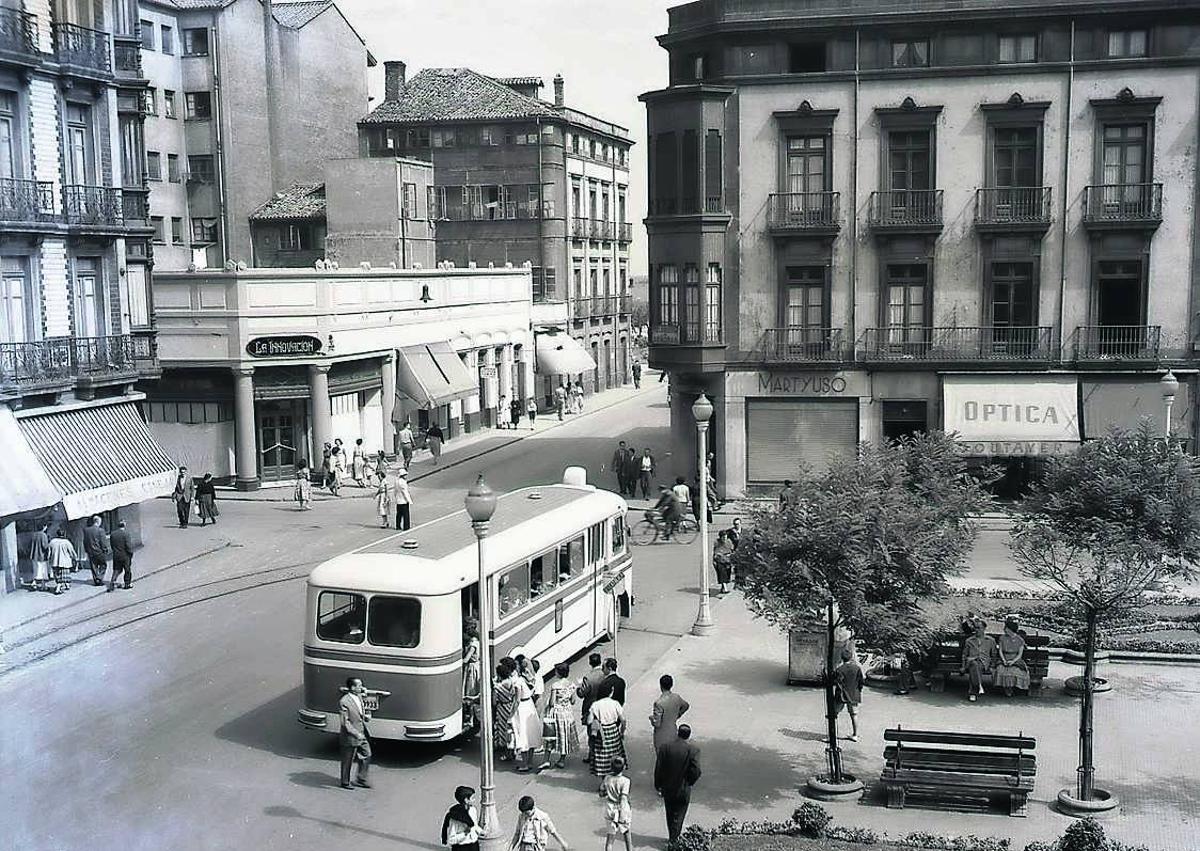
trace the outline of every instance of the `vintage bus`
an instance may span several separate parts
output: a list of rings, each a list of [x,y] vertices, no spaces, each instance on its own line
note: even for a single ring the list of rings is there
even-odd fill
[[[477,541],[465,511],[459,511],[320,564],[307,581],[306,628],[303,652],[304,704],[298,720],[309,728],[335,733],[339,730],[338,704],[347,677],[360,676],[367,690],[372,736],[396,740],[445,741],[465,733],[462,701],[464,625],[479,614]],[[540,663],[543,674],[607,636],[613,638],[632,601],[632,571],[623,498],[583,483],[582,469],[570,468],[562,484],[525,488],[500,496],[485,544],[485,568],[493,621],[491,645],[493,663],[519,647]]]

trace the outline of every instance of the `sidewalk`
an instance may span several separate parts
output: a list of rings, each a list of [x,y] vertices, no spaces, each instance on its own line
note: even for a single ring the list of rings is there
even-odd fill
[[[658,387],[657,381],[648,381],[644,372],[641,388],[635,388],[631,385],[611,389],[585,398],[585,408],[581,414],[566,414],[561,422],[553,411],[538,414],[535,425],[531,428],[527,417],[522,418],[520,428],[515,430],[491,428],[458,437],[444,444],[439,464],[435,464],[429,449],[416,449],[409,470],[408,482],[416,482],[434,475],[443,470],[458,466],[532,436],[541,434],[607,409],[636,397],[653,393]],[[279,486],[265,487],[255,491],[239,491],[229,486],[218,487],[218,499],[232,501],[293,501],[291,483]],[[326,489],[313,486],[314,502],[350,498],[374,498],[374,488],[359,488],[350,479],[344,479],[340,497],[333,497]],[[392,467],[400,462],[393,460]]]
[[[1041,699],[989,695],[971,705],[957,686],[937,695],[922,689],[905,697],[870,688],[864,696],[859,743],[843,742],[845,766],[867,783],[867,793],[860,803],[825,804],[838,823],[901,836],[913,831],[1012,837],[1014,848],[1058,836],[1072,820],[1051,809],[1057,792],[1075,780],[1078,713],[1076,700],[1063,695],[1062,679],[1079,671],[1054,662]],[[700,749],[703,776],[694,791],[688,821],[712,828],[725,818],[786,820],[802,799],[798,789],[824,766],[823,695],[819,688],[786,686],[787,640],[776,629],[752,617],[737,594],[713,602],[716,633],[703,639],[685,635],[628,689],[626,704],[635,843],[638,848],[661,848],[665,843],[665,818],[652,784],[653,758],[648,718],[661,673],[673,674],[677,692],[692,704],[685,718]],[[1145,665],[1121,665],[1104,672],[1115,688],[1097,700],[1097,760],[1099,784],[1120,796],[1122,808],[1103,820],[1110,837],[1161,851],[1193,851],[1200,829],[1200,780],[1194,770],[1200,747],[1196,737],[1163,735],[1164,731],[1188,729],[1200,706],[1199,674],[1192,669]],[[876,784],[882,765],[884,728],[896,726],[1037,735],[1038,775],[1027,818],[1012,818],[999,809],[965,813],[930,809],[914,797],[906,810],[889,810]],[[594,779],[576,759],[564,770],[545,770],[517,793],[532,795],[548,811],[569,843],[578,848],[603,841],[603,819]],[[512,829],[516,796],[501,802],[502,824]]]

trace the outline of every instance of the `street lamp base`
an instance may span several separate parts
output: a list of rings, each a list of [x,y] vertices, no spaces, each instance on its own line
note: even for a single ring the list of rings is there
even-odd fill
[[[480,851],[509,851],[511,836],[507,837],[501,833],[497,833],[489,836],[479,835],[478,839],[478,843]]]
[[[695,636],[708,636],[713,632],[714,626],[710,619],[697,619],[691,629],[691,634]]]

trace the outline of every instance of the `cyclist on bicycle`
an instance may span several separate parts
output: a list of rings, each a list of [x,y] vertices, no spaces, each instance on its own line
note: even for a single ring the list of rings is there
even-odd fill
[[[669,540],[682,515],[681,507],[676,494],[665,486],[660,486],[660,495],[655,507],[658,516],[661,520],[664,533],[664,540]]]

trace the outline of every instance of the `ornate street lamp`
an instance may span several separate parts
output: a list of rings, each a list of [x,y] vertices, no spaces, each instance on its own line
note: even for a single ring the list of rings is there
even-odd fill
[[[504,844],[495,800],[492,683],[491,639],[492,627],[492,610],[485,564],[485,539],[489,533],[490,521],[496,509],[497,497],[480,473],[476,482],[467,493],[464,504],[477,540],[478,564],[480,650],[479,661],[481,670],[480,683],[480,832],[479,837],[481,850],[498,851]]]
[[[1174,401],[1180,385],[1173,372],[1169,371],[1158,381],[1164,402],[1165,410],[1164,437],[1169,441],[1171,432],[1171,418]]]
[[[709,595],[709,576],[708,503],[707,484],[708,480],[707,459],[707,432],[714,409],[712,404],[705,394],[701,393],[691,408],[696,423],[698,439],[698,463],[700,496],[699,505],[699,521],[702,552],[701,556],[700,597],[697,616],[691,631],[693,635],[702,636],[710,634],[713,627]]]

